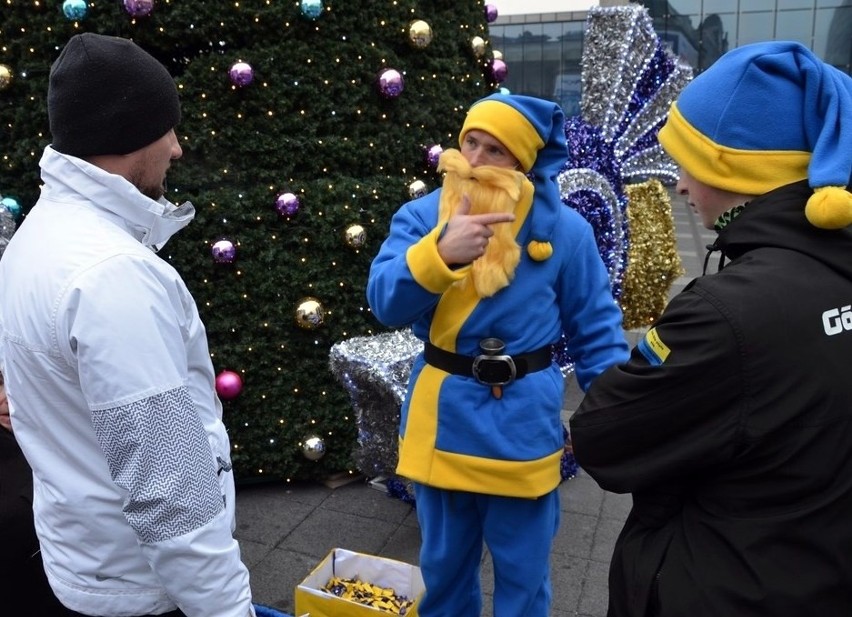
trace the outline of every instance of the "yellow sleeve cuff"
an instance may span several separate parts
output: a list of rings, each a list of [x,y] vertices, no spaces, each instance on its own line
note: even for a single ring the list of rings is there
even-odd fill
[[[440,257],[437,247],[439,236],[444,225],[442,223],[428,234],[407,249],[406,256],[407,264],[416,282],[429,292],[437,294],[443,293],[455,282],[464,278],[472,266],[468,265],[454,269],[449,268]]]

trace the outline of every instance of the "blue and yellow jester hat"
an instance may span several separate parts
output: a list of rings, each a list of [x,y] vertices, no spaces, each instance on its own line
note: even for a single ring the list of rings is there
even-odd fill
[[[528,96],[498,93],[479,100],[472,105],[468,112],[459,136],[459,145],[463,144],[466,133],[474,129],[485,131],[505,145],[520,163],[524,172],[533,175],[534,201],[532,212],[531,241],[526,249],[531,257],[539,261],[549,258],[552,254],[551,242],[556,221],[563,207],[556,178],[566,163],[568,157],[564,125],[565,119],[562,109],[554,102]]]
[[[670,156],[693,177],[710,186],[747,195],[759,195],[790,183],[806,179],[815,193],[808,201],[805,214],[812,225],[826,229],[838,229],[852,224],[852,194],[846,189],[852,175],[852,78],[822,61],[799,42],[775,41],[742,46],[727,53],[687,85],[671,108],[666,122],[659,132],[658,139]]]

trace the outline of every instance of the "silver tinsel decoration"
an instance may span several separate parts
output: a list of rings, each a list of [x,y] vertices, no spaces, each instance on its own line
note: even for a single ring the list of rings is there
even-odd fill
[[[16,224],[14,215],[7,208],[0,208],[0,256],[1,258],[10,240],[16,229]]]
[[[645,7],[632,4],[625,6],[591,8],[588,16],[582,64],[582,116],[585,121],[601,129],[604,139],[614,144],[614,152],[621,162],[623,181],[642,181],[651,177],[675,181],[678,173],[676,165],[656,143],[656,133],[668,114],[669,107],[692,77],[692,68],[664,48],[653,28],[653,22]]]
[[[400,418],[400,408],[405,396],[413,361],[424,345],[409,329],[369,336],[356,337],[334,344],[330,351],[330,369],[348,391],[356,416],[356,425],[358,429],[358,444],[352,458],[360,472],[371,478],[394,475],[398,459],[398,433]]]

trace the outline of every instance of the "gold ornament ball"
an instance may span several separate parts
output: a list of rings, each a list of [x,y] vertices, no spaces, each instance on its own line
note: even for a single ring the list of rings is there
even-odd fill
[[[304,329],[313,330],[318,328],[323,325],[325,317],[325,310],[319,300],[313,297],[305,297],[298,301],[295,313],[295,320],[298,326]]]
[[[325,455],[326,447],[323,439],[313,434],[304,440],[301,445],[303,454],[308,460],[315,461],[319,460]]]
[[[11,83],[13,75],[10,67],[4,64],[0,64],[0,90],[5,90]]]
[[[409,185],[409,194],[412,199],[416,199],[425,196],[428,192],[428,188],[425,183],[421,180],[416,180]]]
[[[410,43],[417,48],[422,49],[428,46],[431,42],[433,37],[433,33],[430,25],[425,20],[414,20],[409,24],[408,33]]]
[[[496,60],[503,60],[503,55],[501,51],[497,50],[493,50],[493,58]]]
[[[479,36],[475,36],[471,41],[471,48],[476,57],[480,58],[483,57],[486,51],[486,43],[484,39]]]
[[[357,224],[353,224],[346,229],[344,234],[346,243],[349,247],[356,249],[363,247],[366,242],[366,232],[362,225]]]

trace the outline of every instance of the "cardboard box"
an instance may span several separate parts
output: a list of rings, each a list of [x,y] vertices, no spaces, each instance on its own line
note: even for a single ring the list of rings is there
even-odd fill
[[[421,573],[418,567],[399,561],[354,552],[335,547],[295,589],[295,614],[309,613],[311,617],[391,617],[394,613],[333,595],[323,589],[333,577],[357,580],[381,587],[393,589],[397,596],[404,596],[415,603],[407,609],[405,617],[416,617],[419,600],[425,590]]]

